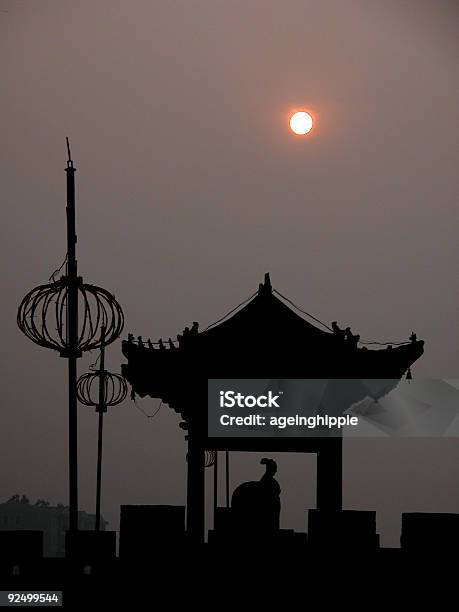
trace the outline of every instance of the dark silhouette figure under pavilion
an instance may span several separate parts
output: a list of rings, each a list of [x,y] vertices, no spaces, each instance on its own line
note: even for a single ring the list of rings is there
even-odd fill
[[[281,506],[280,499],[281,487],[274,477],[277,471],[277,464],[273,459],[263,458],[260,463],[265,465],[266,471],[259,481],[251,481],[240,484],[233,492],[231,507],[233,529],[240,533],[248,532],[272,533],[279,529],[279,523]]]

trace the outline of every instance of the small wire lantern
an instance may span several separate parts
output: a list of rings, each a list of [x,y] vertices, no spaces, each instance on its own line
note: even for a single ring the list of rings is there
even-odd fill
[[[87,406],[94,406],[100,408],[100,394],[99,385],[101,381],[103,386],[102,391],[102,397],[103,411],[106,411],[108,406],[114,406],[121,403],[126,399],[128,391],[127,384],[123,376],[109,372],[105,370],[94,372],[89,372],[79,377],[77,385],[77,393],[79,402]]]
[[[206,450],[205,453],[205,457],[204,464],[205,468],[211,467],[215,464],[216,452],[217,451],[212,451]]]
[[[204,467],[207,468],[211,467],[215,464],[216,452],[217,451],[213,451],[205,450],[204,459]],[[188,463],[188,452],[186,455],[186,460]]]
[[[25,335],[37,345],[58,351],[64,357],[68,355],[69,350],[67,316],[67,305],[69,284],[66,276],[55,282],[38,286],[29,292],[23,299],[19,307],[17,318],[18,327]],[[80,314],[78,328],[77,355],[81,355],[82,352],[100,348],[102,343],[101,332],[102,325],[106,328],[104,345],[108,345],[116,340],[120,335],[124,327],[124,316],[121,307],[113,295],[105,289],[91,284],[83,283],[81,277],[78,277],[78,310]]]

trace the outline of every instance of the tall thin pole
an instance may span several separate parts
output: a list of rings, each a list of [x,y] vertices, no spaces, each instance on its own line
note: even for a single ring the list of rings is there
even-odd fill
[[[226,507],[228,508],[230,507],[230,503],[229,482],[229,451],[225,451],[225,468],[226,476],[225,481],[226,491]]]
[[[101,495],[102,460],[103,419],[103,416],[106,409],[105,400],[106,402],[105,383],[105,334],[106,330],[105,326],[102,326],[101,331],[101,348],[99,370],[99,402],[97,408],[99,414],[98,427],[98,441],[97,464],[96,506],[96,519],[95,530],[100,531]]]
[[[213,477],[213,525],[215,531],[216,525],[216,519],[218,504],[218,451],[215,451]]]
[[[69,504],[70,508],[69,527],[72,532],[78,530],[78,439],[77,416],[77,370],[78,344],[78,285],[76,251],[75,206],[75,169],[71,158],[68,137],[67,140],[68,159],[66,171],[67,193],[67,205],[66,209],[67,221],[67,293],[66,310],[67,322],[66,327],[67,339],[68,379],[69,423]]]

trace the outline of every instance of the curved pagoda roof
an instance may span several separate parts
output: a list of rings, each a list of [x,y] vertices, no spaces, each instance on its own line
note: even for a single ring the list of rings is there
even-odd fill
[[[342,335],[320,329],[298,314],[273,292],[268,274],[256,295],[229,317],[201,332],[196,324],[179,334],[177,343],[160,342],[160,346],[136,340],[132,336],[122,344],[122,350],[129,363],[122,365],[122,372],[138,395],[159,398],[173,407],[187,420],[185,405],[190,403],[190,397],[201,395],[205,402],[208,378],[331,378],[400,379],[423,353],[424,342],[413,337],[410,342],[398,346],[373,349],[358,346],[356,342],[346,341]]]

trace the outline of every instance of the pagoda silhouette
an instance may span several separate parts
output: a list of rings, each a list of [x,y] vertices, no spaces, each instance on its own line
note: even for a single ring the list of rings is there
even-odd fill
[[[266,274],[256,293],[228,315],[200,333],[197,322],[178,335],[176,341],[145,342],[140,335],[136,340],[132,334],[122,344],[122,350],[129,363],[122,365],[122,373],[132,386],[133,396],[159,398],[183,418],[179,426],[185,430],[188,444],[187,465],[187,532],[191,541],[198,543],[204,540],[204,476],[206,451],[236,451],[317,453],[317,509],[321,511],[340,511],[342,507],[342,437],[288,438],[209,437],[207,430],[207,379],[280,377],[304,379],[391,379],[395,381],[410,373],[410,367],[423,353],[424,342],[412,334],[410,340],[397,346],[390,345],[375,350],[359,345],[360,337],[342,329],[335,323],[325,331],[310,323],[288,305],[289,300],[272,287],[270,277]]]

